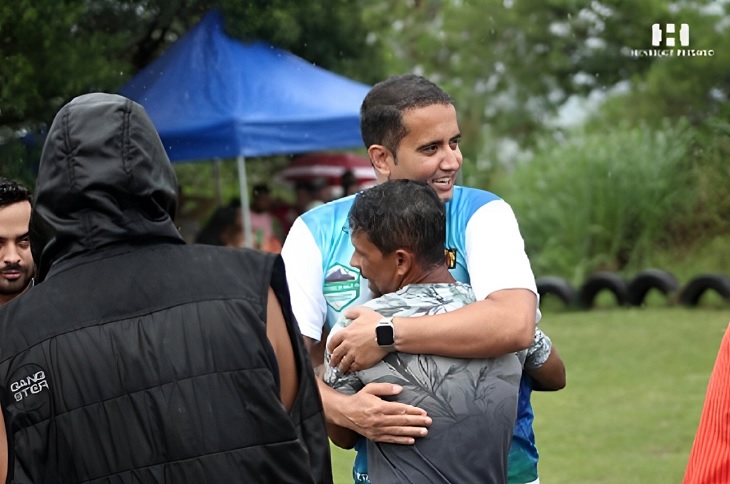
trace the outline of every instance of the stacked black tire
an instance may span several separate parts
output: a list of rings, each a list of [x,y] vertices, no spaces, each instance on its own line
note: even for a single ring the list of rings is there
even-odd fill
[[[607,291],[613,295],[617,306],[643,306],[647,296],[652,290],[661,293],[667,300],[668,304],[678,303],[690,307],[697,306],[703,295],[709,291],[714,291],[726,302],[730,305],[730,277],[723,274],[708,274],[700,275],[692,279],[683,287],[671,273],[660,269],[645,269],[629,280],[613,272],[597,272],[590,275],[577,291],[573,287],[567,280],[554,276],[536,278],[537,289],[542,301],[548,294],[556,297],[567,307],[577,307],[585,310],[593,308],[598,294]]]

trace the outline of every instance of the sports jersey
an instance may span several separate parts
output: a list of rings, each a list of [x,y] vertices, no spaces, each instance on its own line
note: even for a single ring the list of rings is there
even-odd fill
[[[508,484],[521,484],[533,482],[538,478],[537,465],[539,456],[535,441],[533,426],[534,415],[531,405],[531,394],[533,390],[533,380],[527,373],[523,372],[520,383],[516,425],[515,426],[509,454],[509,467]],[[532,345],[527,351],[524,365],[525,369],[538,369],[546,362],[550,354],[552,343],[549,337],[536,327],[536,333]]]
[[[419,439],[411,446],[367,441],[368,475],[372,482],[383,483],[439,483],[460,482],[503,483],[507,475],[507,457],[516,415],[518,386],[523,365],[515,353],[487,359],[470,359],[392,352],[371,368],[343,374],[338,368],[329,366],[331,354],[326,352],[324,382],[341,392],[353,395],[370,382],[387,382],[401,385],[404,389],[393,400],[423,408],[433,420],[426,437]],[[475,301],[471,288],[465,284],[436,283],[432,284],[412,284],[368,302],[366,306],[386,316],[417,316],[438,314],[458,308]],[[352,321],[342,317],[331,330],[330,337]]]
[[[346,308],[360,306],[374,297],[366,281],[350,263],[354,249],[350,241],[347,219],[355,194],[314,208],[296,219],[286,239],[282,252],[285,261],[294,311],[303,334],[317,341],[321,339],[323,328],[329,330]],[[451,261],[449,269],[456,280],[470,284],[478,301],[492,293],[500,289],[526,288],[537,294],[534,278],[514,214],[508,204],[492,193],[476,189],[456,186],[451,201],[446,203],[446,247]]]
[[[285,262],[293,310],[303,335],[319,341],[324,330],[330,330],[345,309],[363,305],[374,297],[366,280],[350,263],[354,249],[350,241],[348,215],[356,194],[324,204],[309,211],[295,220],[281,252]],[[449,256],[449,270],[456,280],[471,285],[477,300],[481,300],[497,290],[522,288],[537,292],[534,278],[514,213],[508,204],[493,193],[467,187],[455,186],[451,200],[446,203],[446,239],[445,248]],[[356,463],[363,464],[359,454]],[[541,317],[538,309],[537,320]]]

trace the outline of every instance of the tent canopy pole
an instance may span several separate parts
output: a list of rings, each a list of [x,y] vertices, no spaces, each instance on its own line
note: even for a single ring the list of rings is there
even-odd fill
[[[253,248],[253,242],[251,220],[249,206],[248,188],[245,163],[245,157],[239,156],[237,159],[238,174],[241,205],[241,216],[246,248]]]

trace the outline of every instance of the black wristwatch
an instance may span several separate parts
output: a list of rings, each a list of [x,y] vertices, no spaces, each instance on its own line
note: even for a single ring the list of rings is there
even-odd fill
[[[393,322],[392,323],[393,317],[386,317],[381,320],[375,328],[377,344],[381,347],[393,350],[394,348],[395,338]]]

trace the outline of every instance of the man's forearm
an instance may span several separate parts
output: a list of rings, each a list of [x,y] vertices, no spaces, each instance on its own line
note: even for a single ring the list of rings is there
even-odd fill
[[[344,449],[351,449],[354,447],[359,435],[351,430],[329,423],[326,424],[329,438],[337,446]]]
[[[451,357],[472,358],[490,358],[521,350],[529,347],[534,337],[537,298],[534,293],[526,289],[512,289],[495,292],[486,299],[443,314],[410,318],[404,317],[394,318],[396,350],[404,352],[418,354],[432,354]]]
[[[346,404],[346,396],[327,385],[323,380],[325,370],[324,363],[324,352],[320,353],[319,348],[324,346],[320,343],[306,336],[303,338],[306,348],[310,354],[310,360],[315,371],[318,386],[323,406],[323,409],[328,426],[332,425],[348,429],[341,424],[349,421],[343,417],[339,409]]]
[[[550,355],[540,368],[532,369],[524,369],[533,380],[533,390],[542,391],[555,391],[563,389],[566,384],[566,375],[564,363],[553,346],[550,351]]]
[[[309,337],[303,337],[305,347],[309,352],[311,362],[315,371],[317,383],[323,406],[323,409],[328,426],[332,425],[351,430],[345,425],[349,420],[345,418],[340,410],[347,403],[347,396],[339,392],[326,384],[323,380],[325,370],[324,363],[324,346],[323,342],[318,342]],[[321,352],[318,350],[322,348]]]
[[[317,381],[321,397],[326,421],[329,426],[331,424],[351,430],[347,425],[350,421],[343,414],[340,410],[347,401],[347,395],[341,393],[327,385],[321,378],[317,378]]]
[[[324,361],[325,344],[326,340],[326,335],[323,333],[321,341],[316,341],[310,337],[304,336],[303,338],[305,346],[310,356],[310,360],[315,371],[323,365]]]
[[[368,439],[379,442],[412,445],[416,438],[424,437],[431,422],[425,411],[417,407],[401,403],[383,400],[384,397],[392,397],[403,391],[401,386],[388,383],[370,383],[354,395],[347,395],[327,386],[322,380],[318,380],[328,429],[333,431],[332,438],[338,446],[347,447],[350,443],[352,438],[361,435]]]
[[[344,395],[330,387],[319,378],[317,378],[320,394],[322,399],[328,435],[332,442],[339,447],[346,449],[350,449],[354,446],[359,434],[351,429],[350,429],[335,422],[350,422],[349,419],[343,417],[339,411],[336,402],[338,397]]]

